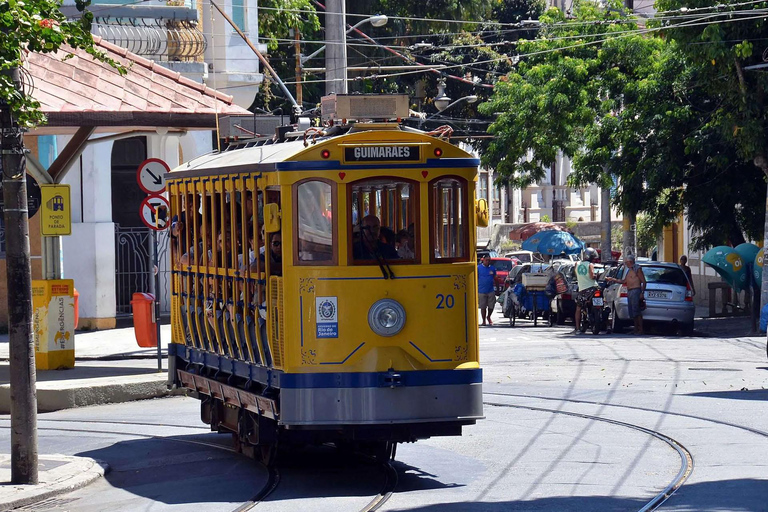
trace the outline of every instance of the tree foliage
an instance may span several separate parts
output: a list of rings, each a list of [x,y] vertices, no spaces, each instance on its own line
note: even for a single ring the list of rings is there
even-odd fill
[[[29,52],[46,53],[57,52],[62,45],[84,50],[100,61],[108,62],[122,73],[126,72],[119,64],[94,47],[90,31],[93,15],[85,9],[90,1],[77,0],[76,5],[83,15],[77,20],[68,20],[60,11],[61,2],[54,0],[8,0],[0,4],[0,101],[7,103],[20,126],[30,126],[42,123],[45,119],[40,110],[40,104],[14,83],[10,73],[12,69],[22,67],[25,54]]]
[[[700,80],[711,71],[690,60],[677,42],[668,38],[641,36],[618,4],[603,10],[586,1],[575,5],[576,20],[566,21],[560,12],[549,10],[543,19],[546,24],[538,40],[520,43],[521,61],[505,82],[500,83],[491,101],[480,107],[481,112],[498,114],[489,131],[497,136],[483,157],[486,164],[495,166],[513,186],[524,187],[541,180],[560,150],[573,159],[574,171],[570,178],[572,187],[587,183],[616,184],[613,200],[625,213],[645,211],[655,232],[685,212],[696,233],[695,247],[741,242],[746,237],[759,239],[764,203],[765,186],[754,165],[739,157],[741,151],[712,117],[723,97]]]

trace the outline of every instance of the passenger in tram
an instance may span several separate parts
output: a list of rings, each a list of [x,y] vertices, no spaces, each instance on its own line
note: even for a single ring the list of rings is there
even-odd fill
[[[415,254],[413,248],[413,238],[406,229],[398,231],[397,235],[396,248],[399,258],[404,259],[415,259]]]
[[[379,258],[383,258],[387,260],[394,259],[400,259],[393,245],[381,241],[380,230],[381,232],[380,220],[374,215],[366,215],[362,221],[362,228],[359,242],[354,244],[353,253],[354,259],[363,260],[376,260]]]

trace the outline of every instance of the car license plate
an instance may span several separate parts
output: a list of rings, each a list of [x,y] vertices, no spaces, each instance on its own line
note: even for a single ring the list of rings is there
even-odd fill
[[[647,298],[657,298],[666,299],[669,297],[668,296],[667,292],[657,291],[647,291],[646,294]]]
[[[593,307],[594,306],[603,306],[603,298],[601,297],[594,297],[592,300]]]

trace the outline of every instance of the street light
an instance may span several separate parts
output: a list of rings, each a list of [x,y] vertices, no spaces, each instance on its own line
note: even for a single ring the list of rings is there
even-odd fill
[[[360,26],[366,23],[370,23],[374,27],[382,27],[388,23],[388,16],[384,15],[375,15],[364,19],[352,26],[347,30],[345,34],[349,34]],[[300,60],[302,65],[309,60],[310,60],[325,50],[326,46],[324,45],[308,56],[302,56]]]
[[[429,116],[425,119],[430,119],[448,110],[461,103],[469,103],[471,104],[477,102],[478,98],[476,95],[471,95],[465,96],[454,101],[445,93],[445,79],[441,78],[438,82],[438,95],[434,98],[434,103],[439,112]]]

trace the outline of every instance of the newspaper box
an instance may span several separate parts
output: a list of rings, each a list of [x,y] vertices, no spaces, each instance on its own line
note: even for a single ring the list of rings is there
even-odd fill
[[[75,309],[74,284],[73,280],[33,280],[32,284],[33,306],[33,333],[36,369],[41,370],[47,370],[71,368],[75,366],[75,349],[74,345],[75,327]]]

